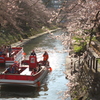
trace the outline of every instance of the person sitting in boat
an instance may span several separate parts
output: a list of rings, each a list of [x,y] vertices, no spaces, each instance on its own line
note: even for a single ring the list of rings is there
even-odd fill
[[[0,57],[3,53],[1,49],[0,47]]]
[[[43,62],[45,66],[46,64],[46,63],[48,60],[49,56],[46,50],[43,55]]]
[[[3,73],[6,73],[17,74],[19,73],[19,66],[17,62],[14,62],[14,64],[9,66]]]
[[[36,54],[34,50],[33,49],[30,55],[36,56]]]
[[[15,61],[13,65],[11,65],[15,68],[15,72],[16,74],[19,73],[19,65],[18,61]]]
[[[39,72],[40,71],[40,67],[38,65],[36,68],[36,72]]]
[[[36,69],[33,68],[31,74],[32,75],[36,74]]]
[[[2,48],[2,52],[5,57],[7,53],[7,50],[6,45],[3,45]]]
[[[6,69],[5,73],[8,73],[15,74],[16,71],[14,66],[12,65],[11,65]]]

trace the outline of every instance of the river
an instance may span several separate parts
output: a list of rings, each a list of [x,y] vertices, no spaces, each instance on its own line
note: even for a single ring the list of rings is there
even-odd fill
[[[65,71],[66,57],[69,54],[65,52],[63,52],[64,46],[63,46],[61,41],[54,38],[51,38],[51,34],[46,34],[41,36],[40,36],[34,39],[33,39],[23,46],[25,51],[27,55],[26,58],[28,57],[31,51],[32,50],[34,49],[38,57],[38,60],[42,60],[42,56],[45,50],[46,51],[47,51],[49,55],[49,59],[50,65],[52,68],[52,72],[51,72],[46,76],[44,81],[41,87],[37,88],[30,87],[14,86],[9,86],[11,87],[5,86],[1,86],[0,91],[0,100],[72,100],[69,98],[65,98],[65,91],[69,88],[65,85],[69,82],[65,77],[65,76],[63,72]],[[60,30],[53,33],[55,35],[60,35],[64,32],[61,30]]]

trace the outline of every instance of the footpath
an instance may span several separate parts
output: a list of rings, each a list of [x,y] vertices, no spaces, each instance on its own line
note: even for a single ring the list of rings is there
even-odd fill
[[[65,71],[66,76],[70,74],[76,70],[74,69],[78,69],[76,68],[74,68],[74,63],[78,63],[78,58],[72,57],[71,58],[69,54],[69,57],[66,57],[66,73]]]

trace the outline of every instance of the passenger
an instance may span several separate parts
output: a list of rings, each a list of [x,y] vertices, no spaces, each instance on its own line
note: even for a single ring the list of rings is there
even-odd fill
[[[0,47],[0,57],[3,53],[1,49]]]
[[[11,65],[7,68],[7,71],[5,72],[15,74],[15,67]]]
[[[43,55],[43,62],[45,66],[46,64],[46,63],[48,60],[49,56],[47,52],[45,51]]]
[[[11,57],[11,54],[12,50],[11,45],[9,46],[7,46],[7,52],[9,53],[9,57]]]
[[[7,53],[7,50],[6,45],[3,45],[2,48],[2,52],[5,57]]]
[[[36,69],[33,68],[31,74],[32,75],[36,74]]]
[[[36,56],[36,54],[34,50],[31,52],[31,55]]]
[[[15,73],[18,74],[19,72],[19,64],[16,60],[12,66],[15,68]]]
[[[36,69],[37,72],[41,71],[40,70],[39,66],[37,66]]]

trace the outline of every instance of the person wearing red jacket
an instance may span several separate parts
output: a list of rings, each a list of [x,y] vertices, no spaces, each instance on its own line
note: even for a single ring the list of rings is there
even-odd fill
[[[48,60],[49,56],[47,52],[45,51],[43,55],[43,62],[45,66],[46,64],[46,63]]]

